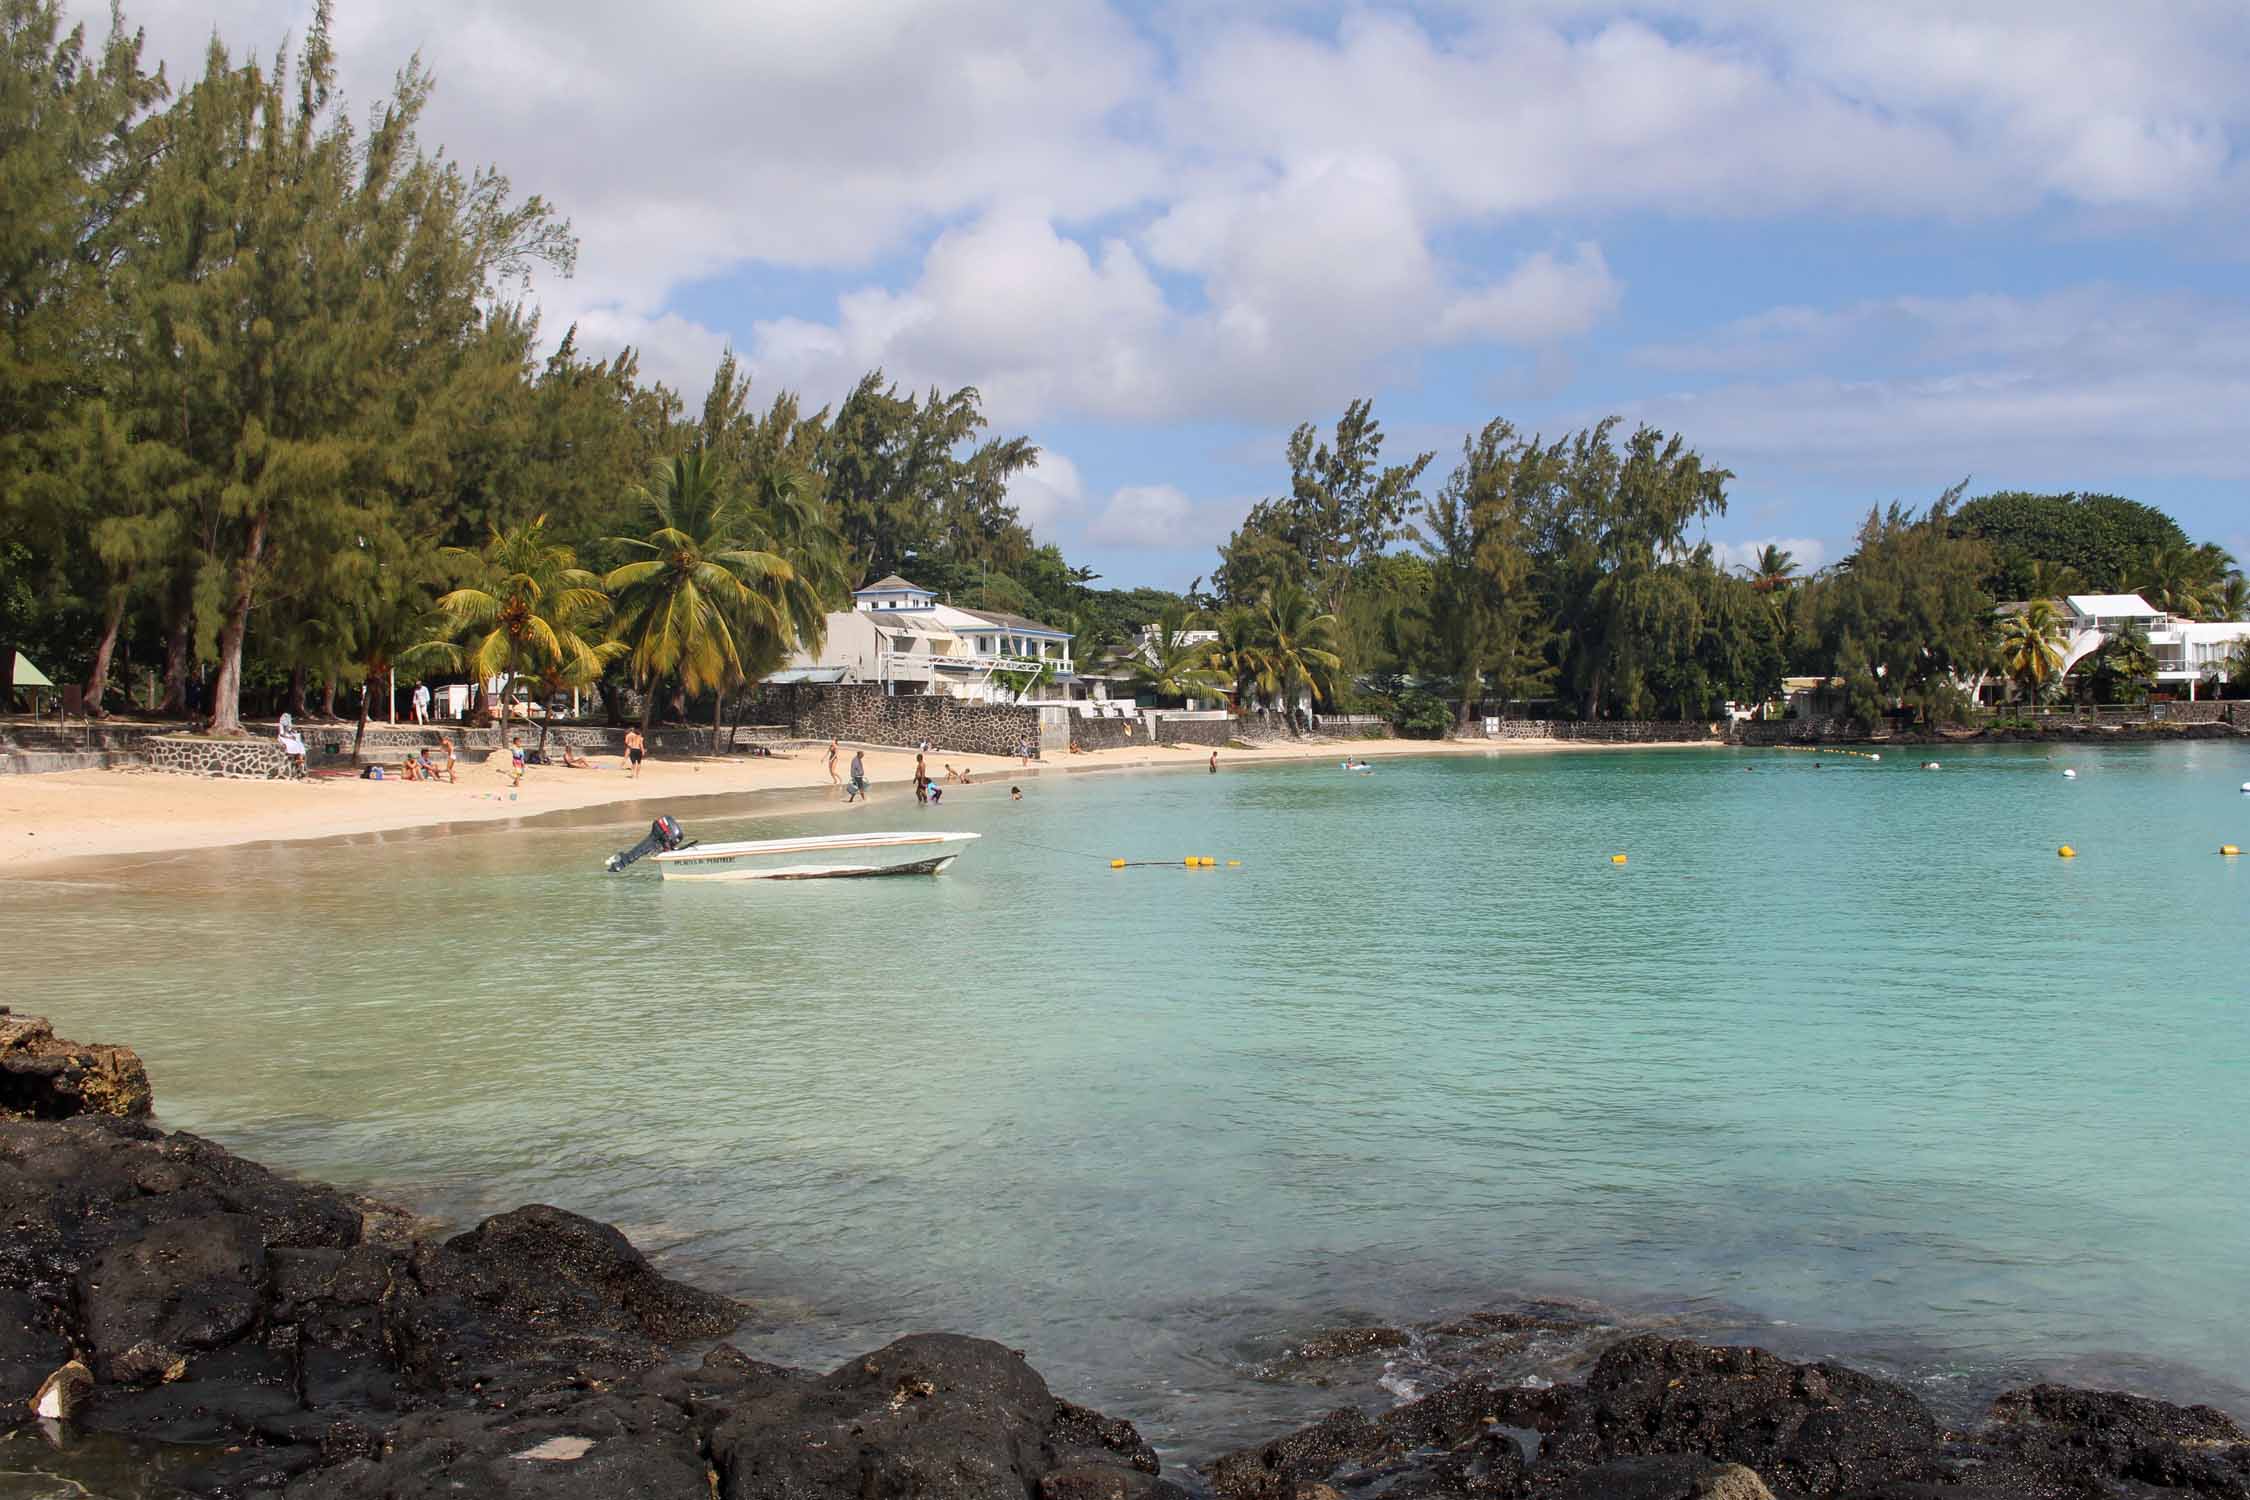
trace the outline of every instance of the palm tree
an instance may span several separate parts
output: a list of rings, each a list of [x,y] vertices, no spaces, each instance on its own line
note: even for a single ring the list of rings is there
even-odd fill
[[[1339,622],[1334,614],[1319,613],[1311,595],[1298,585],[1285,582],[1271,587],[1259,604],[1258,621],[1265,667],[1261,686],[1291,714],[1299,697],[1308,697],[1316,704],[1329,701],[1343,659],[1335,648]]]
[[[2070,565],[2035,559],[2024,566],[2025,594],[2027,600],[2052,600],[2085,591],[2083,576]]]
[[[755,682],[777,669],[797,649],[817,653],[825,641],[828,611],[846,603],[851,580],[845,559],[845,541],[819,496],[815,483],[801,468],[778,459],[764,468],[746,488],[736,524],[742,545],[778,556],[788,565],[786,573],[762,572],[745,580],[759,607],[743,611],[737,621],[739,674],[728,686]],[[715,704],[713,748],[717,749],[721,708]]]
[[[1769,543],[1763,547],[1758,557],[1750,564],[1737,567],[1757,592],[1766,593],[1785,589],[1794,583],[1799,566],[1791,552]]]
[[[2214,586],[2225,569],[2219,562],[2226,555],[2216,547],[2194,548],[2168,542],[2152,545],[2128,568],[2129,588],[2163,612],[2191,619],[2205,612],[2205,592]]]
[[[2144,700],[2157,673],[2157,664],[2146,630],[2136,621],[2128,621],[2107,638],[2090,659],[2092,683],[2110,701],[2137,702]]]
[[[737,508],[727,503],[722,465],[714,453],[699,446],[658,465],[652,484],[635,491],[653,511],[657,524],[644,538],[612,537],[612,544],[640,556],[611,570],[601,582],[615,598],[623,645],[633,678],[644,694],[643,731],[652,724],[662,683],[676,676],[685,691],[722,690],[742,675],[741,641],[746,629],[786,635],[788,628],[774,590],[794,573],[788,561],[772,550],[746,545]]]
[[[2002,667],[2027,695],[2036,702],[2062,673],[2064,630],[2060,615],[2050,600],[2036,597],[2022,611],[2003,620],[1999,630]]]
[[[572,549],[546,541],[544,515],[513,531],[495,529],[482,549],[444,548],[439,555],[467,565],[475,580],[437,599],[442,635],[399,654],[402,666],[430,660],[472,675],[480,683],[499,677],[502,725],[515,682],[523,675],[552,669],[598,676],[601,666],[624,650],[618,643],[588,639],[586,632],[609,616],[611,603],[594,574],[578,567]]]
[[[2218,582],[2206,597],[2207,617],[2213,621],[2228,622],[2250,620],[2250,583],[2241,572],[2231,572]]]
[[[1126,654],[1118,665],[1136,690],[1146,690],[1159,699],[1180,699],[1217,694],[1226,680],[1211,664],[1216,644],[1211,641],[1188,641],[1192,616],[1184,602],[1167,604],[1140,646]]]
[[[1257,613],[1246,607],[1237,604],[1222,612],[1216,622],[1217,639],[1214,644],[1209,666],[1225,681],[1231,682],[1236,715],[1246,718],[1252,707],[1260,684],[1267,676],[1267,660],[1262,629]]]

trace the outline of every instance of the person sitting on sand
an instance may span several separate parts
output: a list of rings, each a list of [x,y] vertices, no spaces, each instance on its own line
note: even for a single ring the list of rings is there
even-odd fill
[[[417,767],[415,757],[408,755],[402,759],[399,771],[401,778],[408,781],[413,781],[421,779]]]
[[[1068,748],[1068,753],[1073,754],[1081,754],[1085,753],[1081,744],[1074,739],[1070,741]],[[1028,766],[1028,760],[1024,763]]]
[[[972,769],[965,767],[961,773],[960,780],[963,785],[967,785],[972,784]]]
[[[949,763],[944,766],[944,781],[951,783],[960,781],[960,772]]]
[[[560,745],[561,763],[565,768],[582,769],[594,769],[594,764],[589,758],[578,755],[569,743],[565,742]]]

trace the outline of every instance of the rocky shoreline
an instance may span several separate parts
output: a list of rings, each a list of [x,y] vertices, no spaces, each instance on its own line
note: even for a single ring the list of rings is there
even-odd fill
[[[413,1236],[401,1216],[323,1186],[289,1180],[201,1138],[153,1127],[145,1075],[129,1050],[61,1042],[40,1022],[0,1015],[0,1386],[15,1444],[38,1442],[64,1473],[77,1446],[129,1439],[163,1478],[143,1492],[232,1497],[640,1496],[709,1499],[1151,1500],[1202,1492],[1234,1500],[1411,1500],[1420,1496],[1756,1500],[1771,1493],[1911,1500],[2183,1494],[2250,1500],[2250,1438],[2224,1413],[2115,1393],[2043,1385],[2000,1395],[1975,1430],[1948,1430],[1904,1387],[1838,1366],[1643,1334],[1609,1346],[1580,1382],[1547,1386],[1464,1380],[1387,1411],[1340,1410],[1307,1427],[1170,1477],[1133,1426],[1058,1398],[1020,1354],[984,1340],[937,1332],[904,1338],[824,1373],[780,1368],[722,1341],[744,1318],[741,1304],[661,1276],[618,1231],[549,1206],[525,1206],[447,1239]],[[1538,1311],[1464,1319],[1462,1331],[1500,1344],[1564,1325]],[[1361,1328],[1305,1345],[1306,1358],[1384,1347],[1398,1331]]]

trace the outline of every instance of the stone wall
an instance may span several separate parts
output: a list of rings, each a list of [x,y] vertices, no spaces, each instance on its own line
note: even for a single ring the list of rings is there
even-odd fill
[[[1041,744],[1040,710],[1027,706],[976,704],[940,695],[886,696],[880,684],[841,684],[777,689],[761,698],[759,717],[770,726],[778,718],[787,724],[792,737],[815,740],[837,739],[869,744],[912,747],[927,739],[937,751],[1011,756],[1022,741]]]
[[[1167,715],[1159,718],[1157,729],[1157,742],[1164,745],[1181,744],[1215,747],[1224,747],[1238,735],[1235,726],[1229,719],[1186,719]]]
[[[1727,721],[1639,721],[1605,720],[1582,721],[1558,720],[1502,719],[1496,734],[1486,735],[1482,723],[1474,723],[1465,738],[1644,744],[1673,743],[1730,743]]]
[[[230,779],[271,780],[300,778],[303,774],[272,739],[210,739],[180,735],[151,737],[144,744],[151,768],[163,772]]]
[[[2153,721],[2167,723],[2209,723],[2228,722],[2240,724],[2250,719],[2250,713],[2243,713],[2244,704],[2206,700],[2194,702],[2169,702],[2150,705],[2150,716]]]
[[[1134,719],[1120,718],[1094,718],[1072,713],[1068,719],[1068,740],[1084,752],[1136,746],[1146,748],[1151,742],[1144,727]]]

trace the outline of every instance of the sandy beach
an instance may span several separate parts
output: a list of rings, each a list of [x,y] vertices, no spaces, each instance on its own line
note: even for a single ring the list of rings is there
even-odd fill
[[[0,776],[0,877],[38,872],[65,860],[187,850],[266,841],[324,838],[449,824],[493,822],[637,801],[756,793],[815,792],[836,811],[821,750],[805,749],[771,757],[651,760],[634,780],[615,756],[596,756],[594,770],[532,767],[520,788],[510,788],[505,758],[463,760],[455,782],[370,781],[352,777],[273,783],[208,779],[134,769]],[[1058,756],[1025,768],[1014,758],[932,752],[928,767],[940,779],[948,765],[969,770],[977,785],[1100,770],[1202,767],[1210,754],[1205,748],[1148,746]],[[1277,761],[1443,754],[1489,755],[1614,748],[1549,742],[1462,742],[1386,740],[1288,743],[1219,751],[1221,767]],[[874,800],[907,794],[913,772],[914,751],[872,747],[865,751]],[[806,805],[791,798],[790,812],[803,813]]]

